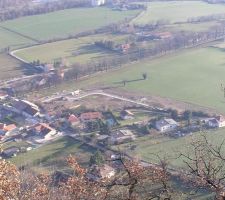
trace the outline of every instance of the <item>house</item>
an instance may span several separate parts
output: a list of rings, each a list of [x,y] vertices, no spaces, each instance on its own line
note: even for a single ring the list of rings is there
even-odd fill
[[[0,90],[0,100],[5,100],[8,96],[7,92],[3,91]]]
[[[48,125],[49,124],[43,123],[38,123],[40,124],[36,124],[33,128],[33,131],[34,133],[38,138],[49,139],[57,134],[57,131],[53,128]]]
[[[30,118],[38,116],[40,114],[40,110],[38,106],[30,102],[25,100],[21,100],[15,99],[14,104],[13,102],[13,107],[12,111],[17,112],[15,113],[21,114],[25,117]]]
[[[68,119],[68,120],[72,126],[76,126],[76,125],[80,124],[80,121],[78,117],[77,117],[73,114],[71,114]]]
[[[157,130],[161,132],[165,132],[174,130],[175,129],[179,126],[178,124],[175,120],[167,118],[163,118],[165,119],[162,119],[158,121],[157,121],[155,125]]]
[[[94,121],[95,120],[102,119],[103,118],[102,113],[98,112],[88,112],[86,113],[82,113],[80,116],[80,120],[83,122]]]
[[[113,168],[110,166],[105,164],[101,166],[95,165],[94,165],[91,167],[87,176],[87,178],[94,181],[98,181],[104,179],[109,179],[115,176],[116,172],[115,172],[114,168]]]
[[[10,158],[17,155],[20,151],[21,150],[17,147],[11,147],[6,149],[1,153],[1,157],[6,158]]]
[[[113,133],[109,139],[109,143],[112,144],[117,144],[121,143],[128,142],[135,140],[136,137],[135,136],[132,131],[125,129],[121,130],[119,130]]]
[[[214,128],[218,128],[225,127],[225,118],[222,116],[217,116],[217,117],[209,119],[207,123],[209,127]]]
[[[128,52],[128,51],[131,47],[131,45],[127,43],[128,44],[124,44],[120,45],[120,48],[121,52],[125,53]]]
[[[125,120],[134,119],[134,115],[131,111],[127,110],[124,110],[120,112],[120,115],[121,119]]]
[[[36,69],[41,70],[41,71],[46,73],[49,72],[56,70],[55,69],[53,64],[44,64],[36,66],[35,67]]]
[[[167,39],[172,37],[172,34],[169,32],[162,32],[158,33],[155,33],[154,36],[160,39]]]
[[[104,5],[105,4],[105,0],[92,0],[92,2],[91,3],[93,7],[100,6]]]

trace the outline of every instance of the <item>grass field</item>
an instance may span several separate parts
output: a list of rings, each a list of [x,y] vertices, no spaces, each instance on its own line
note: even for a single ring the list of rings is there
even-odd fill
[[[185,22],[189,18],[195,17],[204,16],[215,14],[225,13],[225,5],[221,4],[210,4],[200,1],[170,1],[168,2],[153,2],[147,3],[148,7],[148,9],[132,21],[134,22],[132,23],[139,24],[145,24],[153,22],[160,20],[168,20],[172,23],[177,22]]]
[[[67,40],[36,46],[22,50],[18,51],[16,55],[30,62],[38,59],[42,62],[46,62],[51,63],[56,59],[61,58],[65,59],[69,66],[70,65],[76,63],[85,63],[92,60],[99,59],[107,56],[116,55],[116,53],[112,51],[106,50],[98,47],[94,45],[94,42],[100,40],[105,40],[103,39],[115,41],[117,43],[124,43],[128,37],[127,35],[112,35],[99,35],[84,37],[77,39],[73,39]]]
[[[96,76],[80,82],[71,82],[63,84],[55,88],[51,91],[46,91],[47,93],[59,90],[80,88],[92,85],[98,85],[110,87],[111,86],[121,86],[122,89],[134,92],[138,91],[140,93],[164,97],[168,97],[175,100],[187,102],[206,107],[215,109],[218,112],[225,114],[225,101],[223,92],[221,89],[221,83],[225,86],[225,54],[223,50],[215,47],[208,47],[206,48],[201,48],[182,51],[181,53],[165,56],[158,59],[150,60],[147,59],[140,62],[128,65],[121,69],[104,74]],[[132,81],[142,78],[142,73],[146,72],[148,75],[148,80]],[[127,80],[128,82],[124,88],[120,82],[123,80]]]
[[[45,145],[37,149],[27,152],[28,153],[18,155],[18,156],[11,159],[11,162],[15,163],[18,166],[27,165],[27,164],[34,167],[38,170],[42,170],[51,172],[52,171],[59,169],[66,169],[67,167],[66,159],[70,154],[76,157],[81,164],[83,165],[87,165],[89,161],[90,157],[95,150],[95,149],[83,144],[72,138],[68,137],[63,137],[55,141]]]
[[[0,71],[1,69],[0,76],[0,80],[11,78],[15,77],[16,76],[22,75],[22,69],[20,67],[20,62],[14,59],[8,55],[6,54],[0,54]]]
[[[167,136],[154,136],[150,135],[143,137],[138,138],[137,140],[128,144],[124,144],[115,146],[113,148],[117,150],[119,149],[126,152],[131,155],[139,157],[144,160],[155,163],[159,162],[159,161],[156,155],[158,155],[162,158],[166,157],[169,161],[171,166],[176,167],[186,167],[186,166],[182,160],[183,159],[178,158],[181,152],[182,153],[192,153],[190,145],[192,140],[194,140],[201,137],[202,134],[206,135],[208,139],[212,144],[219,145],[225,138],[225,129],[219,129],[221,130],[207,132],[203,133],[194,133],[191,137],[191,135],[184,137],[176,139],[165,137]],[[131,150],[131,148],[134,144],[136,146],[135,150]],[[225,154],[225,147],[224,146],[222,150]]]
[[[35,42],[26,38],[23,37],[15,33],[13,33],[0,27],[0,49],[5,48],[9,46],[10,46],[11,49],[15,49],[26,46],[31,44],[35,44]]]
[[[120,21],[126,18],[129,18],[134,16],[140,12],[139,10],[131,11],[114,11],[108,8],[77,8],[75,9],[69,9],[46,14],[39,15],[19,18],[14,20],[1,23],[0,25],[12,30],[31,37],[39,40],[43,40],[56,37],[63,37],[72,34],[80,32],[94,29],[112,23]]]

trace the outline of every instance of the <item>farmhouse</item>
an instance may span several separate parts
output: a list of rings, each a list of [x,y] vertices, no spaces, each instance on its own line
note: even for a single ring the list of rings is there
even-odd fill
[[[217,117],[209,119],[207,124],[208,124],[209,127],[214,128],[218,128],[225,127],[225,118],[222,116],[217,116]]]
[[[171,131],[177,128],[178,127],[178,123],[172,119],[166,118],[164,119],[162,119],[156,122],[155,126],[158,131],[163,132]]]

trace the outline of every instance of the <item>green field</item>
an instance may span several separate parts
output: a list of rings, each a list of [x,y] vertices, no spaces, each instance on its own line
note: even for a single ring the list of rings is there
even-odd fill
[[[139,24],[146,24],[160,20],[168,20],[172,23],[177,22],[185,22],[189,18],[202,16],[206,16],[208,15],[225,13],[225,5],[221,4],[210,4],[200,1],[170,1],[166,2],[154,2],[146,3],[148,7],[148,9],[132,21],[134,22],[132,23]]]
[[[10,46],[11,49],[15,49],[26,46],[31,44],[35,44],[35,42],[29,39],[23,37],[15,33],[13,33],[0,27],[0,49],[5,48],[9,46]]]
[[[52,171],[59,169],[66,169],[67,167],[66,159],[70,154],[76,157],[81,164],[83,165],[87,165],[89,161],[90,157],[95,150],[95,149],[86,145],[81,143],[74,139],[69,137],[63,137],[59,139],[43,146],[23,154],[18,155],[18,156],[11,159],[10,160],[18,166],[29,165],[34,167],[38,170],[42,170],[51,172]]]
[[[180,153],[192,153],[192,150],[190,145],[192,140],[199,138],[202,134],[207,136],[208,139],[212,144],[217,145],[221,144],[221,143],[225,138],[225,129],[219,129],[221,130],[207,132],[203,133],[194,133],[191,137],[191,135],[188,136],[175,139],[164,136],[154,136],[150,135],[138,138],[137,140],[128,144],[123,144],[112,147],[116,150],[120,149],[121,150],[133,156],[136,156],[144,160],[155,163],[159,162],[157,155],[161,157],[162,158],[166,157],[169,161],[171,166],[176,167],[186,167],[185,163],[179,157]],[[135,150],[131,150],[131,148],[134,144],[136,146]],[[225,154],[225,146],[223,146],[222,150]]]
[[[0,76],[0,80],[11,78],[14,78],[16,76],[22,75],[22,69],[20,67],[20,62],[18,61],[6,54],[0,54],[0,70],[1,68]]]
[[[78,33],[84,31],[95,29],[105,25],[120,21],[126,18],[133,17],[140,12],[139,10],[131,11],[114,11],[108,8],[102,8],[83,8],[69,9],[46,14],[24,17],[10,21],[3,22],[0,25],[12,30],[31,37],[40,40],[44,40],[57,37],[64,37],[68,35]]]
[[[202,48],[188,50],[184,50],[183,52],[172,55],[165,56],[158,59],[151,60],[147,59],[140,62],[128,65],[121,69],[87,79],[78,83],[74,82],[65,83],[53,89],[53,91],[46,91],[51,92],[62,89],[70,89],[86,87],[93,85],[98,85],[110,87],[111,86],[119,86],[124,90],[151,95],[155,95],[163,97],[168,97],[180,101],[188,102],[197,105],[215,109],[218,112],[225,114],[225,103],[224,94],[221,88],[221,83],[225,86],[225,52],[221,49],[213,47],[208,47]],[[133,80],[141,79],[144,72],[148,73],[148,79],[136,81]],[[128,81],[125,87],[120,82],[124,80]]]
[[[96,35],[87,37],[83,37],[78,39],[73,39],[67,40],[36,46],[18,51],[16,55],[30,62],[38,59],[43,62],[53,63],[54,59],[63,58],[69,66],[70,65],[76,63],[85,63],[92,60],[99,59],[107,56],[116,55],[115,52],[100,48],[94,45],[94,41],[105,40],[111,40],[117,43],[124,43],[128,37],[127,35],[107,35]]]

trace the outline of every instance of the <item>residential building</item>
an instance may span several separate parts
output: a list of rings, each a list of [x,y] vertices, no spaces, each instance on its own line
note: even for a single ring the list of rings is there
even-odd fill
[[[94,121],[95,120],[102,119],[103,118],[102,113],[98,112],[88,112],[86,113],[82,113],[80,116],[80,120],[83,122]]]
[[[120,112],[120,115],[121,119],[125,120],[134,119],[134,115],[131,111],[127,110],[124,110]]]
[[[72,126],[75,126],[80,124],[80,121],[78,117],[73,114],[71,114],[68,119],[68,120]]]
[[[38,106],[30,102],[25,100],[21,100],[15,99],[13,104],[11,110],[19,114],[21,114],[25,117],[30,118],[38,116],[40,114],[40,110]],[[9,110],[9,107],[8,108]]]
[[[109,143],[113,144],[117,144],[131,141],[135,140],[136,137],[135,136],[132,131],[125,129],[121,130],[119,130],[113,133],[112,134],[110,138],[109,139]]]
[[[177,128],[179,125],[175,120],[167,118],[163,118],[165,119],[162,119],[158,121],[157,121],[155,125],[157,130],[161,132],[166,132],[171,131]]]
[[[17,155],[20,151],[21,150],[17,147],[12,147],[8,148],[2,151],[4,152],[1,153],[1,157],[6,158],[10,158]]]
[[[218,128],[225,127],[225,118],[222,116],[217,116],[217,117],[209,119],[207,123],[209,127],[214,128]]]
[[[57,133],[57,131],[53,128],[48,125],[49,124],[43,123],[38,123],[40,124],[36,124],[33,128],[33,131],[36,137],[44,139],[49,139],[56,135]]]

